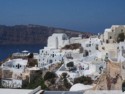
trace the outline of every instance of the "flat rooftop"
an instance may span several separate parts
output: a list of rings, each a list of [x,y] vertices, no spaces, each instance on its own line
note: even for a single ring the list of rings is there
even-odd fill
[[[26,89],[10,89],[0,88],[0,94],[28,94],[32,91],[34,90]]]

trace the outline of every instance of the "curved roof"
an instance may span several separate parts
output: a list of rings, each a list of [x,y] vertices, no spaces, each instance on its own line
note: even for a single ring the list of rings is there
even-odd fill
[[[90,85],[86,85],[79,83],[78,83],[74,85],[70,88],[69,92],[70,91],[82,91],[87,90],[92,88],[94,87]]]

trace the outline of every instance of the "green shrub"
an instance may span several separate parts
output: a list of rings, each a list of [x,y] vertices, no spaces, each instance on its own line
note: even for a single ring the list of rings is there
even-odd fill
[[[72,43],[74,44],[66,45],[61,49],[67,49],[65,50],[69,49],[74,50],[75,49],[79,49],[81,46],[81,44],[77,43]]]
[[[79,83],[81,83],[86,85],[90,84],[89,85],[93,83],[93,80],[89,77],[82,76],[74,79],[74,84]]]
[[[55,84],[55,79],[53,78],[51,79],[50,80],[51,84]]]
[[[67,74],[68,73],[62,73],[62,77],[65,78],[66,78]]]
[[[56,77],[56,74],[53,72],[47,72],[44,77],[44,80],[48,80]]]
[[[68,82],[66,78],[64,80],[64,86],[69,89],[71,86],[69,82]]]
[[[67,67],[74,67],[74,63],[73,62],[69,62],[68,64],[67,62]]]
[[[34,89],[38,87],[39,86],[41,86],[42,89],[48,89],[46,85],[44,84],[44,80],[41,76],[37,76],[36,78],[29,83],[29,81],[23,81],[23,85],[22,88],[25,89]]]

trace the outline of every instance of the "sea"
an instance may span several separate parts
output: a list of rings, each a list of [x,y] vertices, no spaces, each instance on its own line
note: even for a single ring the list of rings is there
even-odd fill
[[[45,45],[35,44],[31,45],[0,45],[0,62],[4,60],[11,55],[12,55],[12,53],[18,52],[22,52],[22,51],[26,50],[32,53],[39,53],[39,50],[44,48]]]

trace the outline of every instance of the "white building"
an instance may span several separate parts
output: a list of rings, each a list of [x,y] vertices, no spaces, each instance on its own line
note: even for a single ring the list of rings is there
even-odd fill
[[[55,49],[43,48],[45,49],[41,49],[39,54],[39,58],[38,67],[41,67],[53,64],[54,63],[62,62],[63,58],[63,54],[64,55],[59,49]]]
[[[22,86],[22,79],[23,81],[22,77],[22,73],[25,71],[26,67],[28,61],[27,60],[19,59],[11,59],[13,60],[9,60],[1,65],[2,73],[2,79],[1,83],[2,81],[2,86],[12,88],[21,88]]]
[[[23,59],[11,59],[13,60],[9,60],[1,65],[1,67],[3,70],[6,69],[4,70],[8,69],[12,69],[13,71],[17,70],[18,71],[23,72],[26,67],[28,61]]]
[[[90,38],[86,39],[86,41],[82,43],[83,48],[89,52],[89,56],[90,55],[94,53],[98,50],[101,45],[103,45],[103,44],[102,40],[97,37],[93,38]]]
[[[69,40],[67,35],[63,33],[54,33],[52,36],[48,37],[47,47],[50,48],[54,49],[58,49],[61,48],[67,44],[69,44]]]
[[[54,33],[53,35],[49,37],[47,43],[47,47],[44,47],[44,49],[40,49],[39,54],[38,68],[39,67],[43,68],[41,67],[45,66],[44,67],[46,66],[47,67],[52,64],[55,63],[62,62],[63,58],[63,57],[65,53],[62,52],[61,49],[63,47],[68,44],[69,44],[69,40],[67,35],[63,33]]]
[[[117,50],[118,56],[117,59],[118,57],[117,61],[120,62],[125,62],[125,40],[124,42],[120,42],[118,45]]]
[[[10,88],[21,88],[22,86],[22,80],[14,79],[2,79],[2,83],[1,81],[3,87]]]
[[[109,43],[109,42],[112,43],[116,42],[117,40],[118,35],[123,32],[125,35],[125,25],[112,25],[112,27],[110,28],[105,29],[104,33],[101,37],[104,42]]]
[[[76,43],[81,43],[85,41],[86,40],[82,38],[82,35],[77,36],[79,37],[72,37],[70,38],[70,42],[71,44]]]

